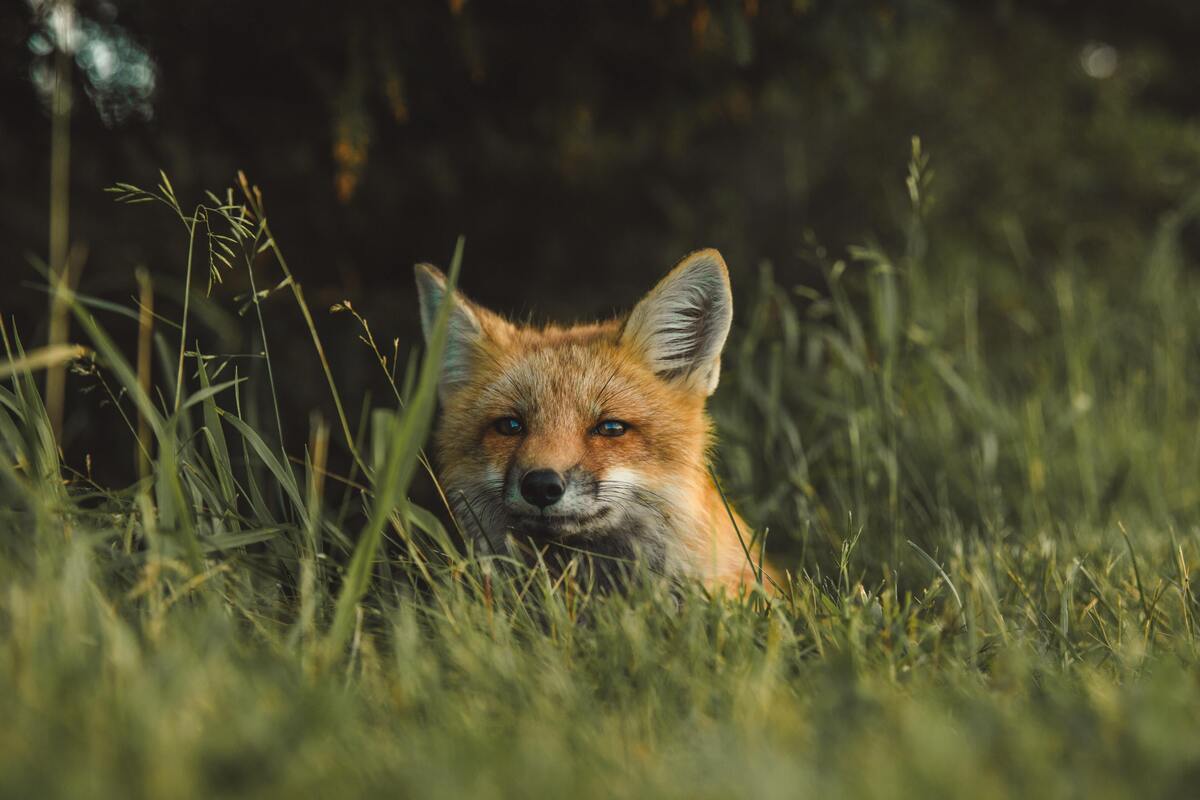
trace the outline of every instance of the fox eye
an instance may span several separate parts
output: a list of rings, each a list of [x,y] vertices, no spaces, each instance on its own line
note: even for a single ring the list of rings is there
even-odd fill
[[[597,424],[594,430],[595,433],[602,436],[613,437],[623,436],[627,429],[627,424],[618,420],[604,420]]]
[[[514,436],[518,435],[524,431],[524,425],[520,420],[514,417],[503,417],[498,419],[492,424],[497,433],[506,436]]]

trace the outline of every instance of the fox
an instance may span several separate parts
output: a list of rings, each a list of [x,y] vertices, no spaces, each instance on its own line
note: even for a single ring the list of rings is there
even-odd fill
[[[771,565],[751,560],[746,524],[724,499],[709,470],[715,431],[705,405],[719,383],[722,352],[732,323],[733,305],[728,266],[717,249],[702,249],[686,256],[627,314],[603,321],[569,326],[518,324],[472,301],[457,289],[451,292],[447,332],[437,390],[440,410],[433,437],[438,477],[458,524],[493,552],[510,552],[513,542],[556,552],[580,552],[625,563],[641,561],[651,572],[679,580],[695,579],[712,590],[745,591],[763,574],[776,575]],[[428,342],[440,307],[448,298],[444,273],[428,263],[415,266],[421,325]]]

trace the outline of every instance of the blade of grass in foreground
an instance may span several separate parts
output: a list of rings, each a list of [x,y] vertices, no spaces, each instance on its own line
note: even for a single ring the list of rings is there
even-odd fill
[[[69,344],[62,344],[42,347],[14,360],[10,360],[0,364],[0,378],[5,378],[19,372],[44,369],[65,364],[83,357],[87,354],[87,350],[81,346]]]
[[[416,388],[399,421],[391,424],[391,435],[382,469],[375,474],[375,497],[367,523],[361,533],[337,600],[333,620],[326,637],[326,663],[332,663],[344,647],[353,627],[356,607],[365,593],[370,580],[371,565],[379,546],[384,528],[396,505],[406,496],[435,408],[436,391],[446,339],[449,315],[453,302],[453,294],[461,264],[463,241],[462,236],[457,241],[448,276],[446,289],[435,323]]]
[[[286,493],[300,517],[302,525],[308,526],[308,511],[301,496],[294,474],[288,466],[278,460],[271,449],[257,432],[248,424],[234,414],[219,410],[218,412],[247,442]]]
[[[117,378],[150,426],[158,443],[155,473],[155,497],[161,522],[164,528],[175,531],[190,566],[198,573],[201,569],[203,558],[196,536],[193,518],[193,508],[182,483],[179,463],[177,425],[179,417],[164,418],[148,395],[144,392],[135,372],[112,340],[86,310],[76,302],[73,294],[66,294],[66,301],[100,357]]]
[[[216,470],[223,499],[229,509],[236,509],[237,499],[231,461],[224,432],[214,397],[210,395],[203,399],[204,434],[210,451],[211,460]],[[211,386],[203,356],[196,345],[196,364],[202,393]]]
[[[54,486],[50,493],[61,499],[61,484],[57,481],[61,468],[58,449],[50,417],[29,368],[16,370],[12,375],[12,391],[15,408],[24,409],[21,413],[28,435],[28,447],[25,453],[33,465],[34,473],[45,486]],[[28,357],[14,328],[11,342],[5,328],[0,324],[0,336],[9,364],[25,363]]]

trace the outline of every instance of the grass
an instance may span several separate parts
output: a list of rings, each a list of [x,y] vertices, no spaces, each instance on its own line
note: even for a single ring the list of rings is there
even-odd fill
[[[420,366],[377,357],[394,374],[397,403],[359,425],[348,419],[310,314],[248,182],[185,211],[166,178],[154,191],[117,186],[118,200],[162,204],[183,222],[191,255],[207,260],[214,280],[267,252],[281,271],[245,300],[261,325],[264,296],[288,288],[308,319],[316,359],[338,404],[334,423],[314,422],[308,443],[284,442],[271,370],[246,377],[235,359],[201,352],[183,332],[196,320],[166,320],[76,294],[64,297],[86,337],[87,356],[75,366],[108,392],[147,471],[132,487],[98,486],[63,463],[32,371],[83,351],[26,350],[7,327],[0,418],[0,795],[116,797],[391,796],[975,796],[1119,797],[1188,794],[1200,779],[1200,670],[1193,575],[1200,558],[1200,419],[1196,400],[1199,293],[1180,256],[1179,234],[1197,209],[1186,206],[1146,237],[1145,260],[1122,281],[1098,281],[1068,252],[1014,291],[1011,266],[988,263],[940,234],[929,218],[927,161],[916,146],[908,186],[913,209],[899,246],[855,248],[840,261],[815,246],[809,256],[827,275],[824,287],[782,286],[767,269],[744,298],[714,407],[722,437],[718,472],[746,517],[766,529],[755,540],[793,572],[786,596],[711,597],[698,588],[639,582],[624,595],[600,596],[543,572],[472,553],[440,514],[408,498],[423,469],[440,336]],[[142,354],[157,352],[165,385],[153,387],[104,331],[103,316],[141,318]],[[349,475],[330,475],[330,451],[349,465]]]

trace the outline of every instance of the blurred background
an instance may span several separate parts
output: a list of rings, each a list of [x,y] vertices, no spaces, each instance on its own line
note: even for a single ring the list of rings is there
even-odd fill
[[[1118,296],[1140,283],[1143,257],[1159,222],[1189,202],[1200,170],[1200,4],[1165,0],[1138,3],[1061,0],[635,0],[631,2],[525,2],[168,3],[143,0],[78,0],[73,7],[27,0],[0,6],[0,310],[32,344],[49,335],[45,281],[31,263],[50,254],[51,131],[56,58],[70,73],[68,241],[80,291],[132,307],[139,266],[153,274],[157,312],[178,320],[187,251],[186,231],[165,207],[119,206],[104,189],[120,181],[152,188],[163,169],[185,208],[234,185],[238,169],[262,190],[274,234],[307,297],[352,415],[389,392],[353,318],[326,310],[348,299],[389,354],[396,338],[402,358],[419,342],[411,267],[418,260],[446,265],[458,234],[467,239],[462,286],[476,300],[515,316],[582,320],[626,308],[686,251],[718,246],[731,267],[739,309],[747,309],[765,263],[783,287],[821,286],[824,271],[854,244],[900,252],[912,247],[912,202],[906,185],[912,137],[919,135],[928,163],[920,206],[931,235],[920,241],[925,279],[971,287],[977,334],[991,350],[1021,361],[1056,311],[1052,278],[1066,263],[1077,280]],[[292,449],[305,442],[310,409],[330,414],[328,396],[300,314],[287,292],[276,292],[264,304]],[[105,438],[120,420],[87,390],[94,380],[69,374],[63,440],[68,462],[115,480],[133,473],[127,443],[109,452]],[[257,352],[262,348],[253,314],[238,315],[250,286],[245,269],[223,269],[198,308],[196,335],[211,352]],[[1177,230],[1183,261],[1194,264],[1200,231],[1188,217]],[[129,342],[136,322],[111,315],[104,323]],[[265,262],[258,289],[281,280],[276,264]],[[866,285],[849,280],[850,299]]]

